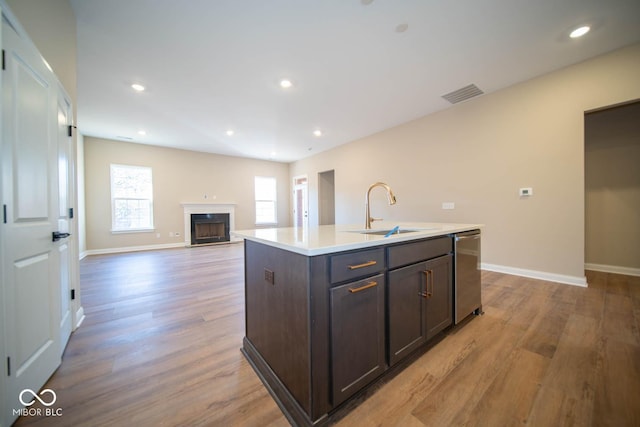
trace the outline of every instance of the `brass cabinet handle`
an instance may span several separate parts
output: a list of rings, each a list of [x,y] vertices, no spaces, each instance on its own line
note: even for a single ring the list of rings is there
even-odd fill
[[[360,264],[354,265],[348,265],[349,270],[353,270],[370,266],[376,265],[377,263],[377,261],[373,260]]]
[[[427,299],[432,297],[433,293],[433,270],[424,270],[423,272],[425,275],[425,288],[426,292],[419,292],[419,295]],[[429,284],[430,286],[431,284],[431,290],[429,290],[430,288]]]
[[[352,293],[360,292],[361,291],[377,286],[377,282],[373,281],[372,281],[368,283],[367,284],[357,288],[349,288],[349,292]]]

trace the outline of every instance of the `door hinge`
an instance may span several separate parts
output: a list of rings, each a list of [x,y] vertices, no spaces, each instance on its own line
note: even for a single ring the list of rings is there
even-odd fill
[[[75,289],[71,289],[71,300],[75,300]]]
[[[6,69],[5,64],[5,51],[6,50],[2,49],[2,70],[5,70]]]
[[[73,219],[74,217],[74,212],[73,208],[69,208],[69,219]]]
[[[7,357],[7,376],[11,376],[11,366],[10,357]]]
[[[3,223],[7,224],[7,207],[5,203],[3,206]]]

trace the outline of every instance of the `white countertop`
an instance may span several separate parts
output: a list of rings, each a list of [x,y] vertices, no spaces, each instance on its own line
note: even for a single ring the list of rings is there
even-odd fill
[[[256,229],[232,231],[231,235],[308,256],[313,256],[349,250],[372,247],[385,244],[409,241],[482,228],[482,224],[395,222],[374,222],[370,231],[391,229],[399,225],[401,229],[416,230],[411,232],[392,235],[388,237],[381,235],[363,234],[358,232],[365,231],[363,225],[327,225],[311,227],[293,227]]]

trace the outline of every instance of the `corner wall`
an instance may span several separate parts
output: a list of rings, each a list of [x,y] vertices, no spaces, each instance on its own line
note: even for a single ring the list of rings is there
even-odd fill
[[[309,178],[310,224],[318,224],[318,172],[335,169],[336,224],[361,223],[364,217],[364,195],[368,185],[379,180],[388,183],[396,194],[398,202],[394,207],[385,205],[383,194],[372,193],[372,214],[390,220],[483,223],[482,261],[484,268],[575,284],[584,284],[585,241],[584,152],[584,112],[605,106],[640,98],[640,43],[454,106],[445,110],[293,163],[290,168],[290,176],[307,174]],[[520,187],[533,187],[533,196],[521,199],[517,193]],[[455,210],[441,210],[441,202],[455,202]]]

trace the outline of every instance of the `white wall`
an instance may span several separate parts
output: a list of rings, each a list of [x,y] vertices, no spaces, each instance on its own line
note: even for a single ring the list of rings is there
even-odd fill
[[[482,260],[486,267],[576,284],[584,283],[584,111],[640,98],[640,43],[611,53],[454,106],[445,110],[293,163],[290,168],[290,176],[305,174],[309,175],[310,223],[317,224],[317,172],[335,169],[336,205],[336,223],[362,223],[364,219],[364,196],[368,185],[379,180],[388,183],[397,195],[398,204],[387,207],[383,193],[372,192],[372,214],[393,220],[484,223]],[[533,187],[534,195],[526,200],[518,196],[519,187]],[[456,210],[441,210],[441,202],[455,202]]]
[[[272,176],[277,178],[278,226],[288,226],[290,222],[289,187],[288,165],[283,163],[211,154],[95,138],[85,136],[84,142],[87,251],[96,251],[159,245],[178,245],[184,242],[184,210],[180,203],[235,203],[235,229],[255,228],[254,176]],[[154,233],[135,233],[111,234],[110,163],[151,167],[153,172],[154,204]],[[181,233],[179,237],[170,237],[176,231]]]
[[[77,209],[78,233],[78,242],[80,259],[84,258],[87,250],[86,239],[86,220],[85,197],[85,174],[84,151],[84,136],[78,133],[77,136],[77,151],[76,155],[77,169],[77,200],[78,204]]]

